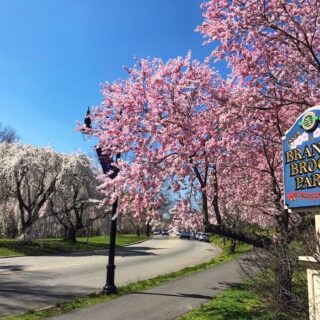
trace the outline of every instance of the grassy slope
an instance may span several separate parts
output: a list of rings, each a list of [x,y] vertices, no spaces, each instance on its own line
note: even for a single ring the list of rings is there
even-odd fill
[[[0,257],[5,257],[21,255],[35,255],[50,254],[65,253],[69,252],[89,250],[106,249],[108,246],[109,240],[109,236],[95,236],[87,239],[86,237],[78,237],[76,243],[71,243],[67,241],[60,239],[44,239],[36,240],[34,245],[26,245],[20,246],[15,240],[7,239],[0,239]],[[147,237],[143,236],[138,237],[133,234],[119,234],[117,238],[116,242],[118,246],[126,245],[132,243],[142,240],[147,239]]]

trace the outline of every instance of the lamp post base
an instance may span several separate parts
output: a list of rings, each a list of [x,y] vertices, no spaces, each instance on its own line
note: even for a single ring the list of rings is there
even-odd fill
[[[108,294],[106,295],[112,294],[117,292],[117,288],[114,283],[115,267],[117,266],[108,264],[107,267],[107,282],[103,288],[102,291],[103,294]]]
[[[105,285],[103,288],[102,293],[108,295],[112,294],[117,293],[117,288],[114,284],[112,285]]]

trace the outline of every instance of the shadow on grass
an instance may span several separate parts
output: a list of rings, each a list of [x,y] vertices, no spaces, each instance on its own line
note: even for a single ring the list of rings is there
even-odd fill
[[[89,250],[106,249],[107,246],[104,244],[95,244],[85,243],[79,242],[73,243],[63,240],[54,240],[38,241],[31,244],[22,244],[16,241],[10,240],[0,240],[0,252],[4,252],[3,256],[17,255],[37,255],[56,254],[70,252],[80,250]],[[10,254],[6,254],[7,251]]]
[[[52,255],[75,256],[86,256],[99,255],[106,256],[110,245],[102,243],[88,243],[79,241],[74,243],[63,240],[52,240],[38,241],[31,244],[21,244],[18,242],[10,240],[0,240],[0,256],[7,257],[15,255],[37,256],[44,255]],[[127,247],[116,245],[116,255],[121,256],[156,255],[150,251],[160,249],[141,246]]]

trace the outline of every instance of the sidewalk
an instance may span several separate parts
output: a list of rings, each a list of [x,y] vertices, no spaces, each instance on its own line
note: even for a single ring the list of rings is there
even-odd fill
[[[182,315],[208,301],[222,291],[226,289],[232,284],[241,282],[239,271],[239,266],[236,260],[204,271],[193,274],[144,291],[132,293],[94,306],[51,318],[51,320],[124,320],[173,320]]]

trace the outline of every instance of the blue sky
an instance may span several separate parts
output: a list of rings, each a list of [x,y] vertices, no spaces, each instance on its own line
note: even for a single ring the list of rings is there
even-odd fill
[[[73,131],[77,120],[82,120],[88,106],[99,104],[101,100],[100,83],[107,81],[112,81],[125,76],[122,65],[131,66],[134,62],[133,57],[159,57],[164,60],[186,54],[190,48],[194,58],[202,60],[211,52],[213,46],[202,46],[202,35],[193,31],[202,21],[200,5],[202,1],[198,0],[17,0],[0,0],[0,123],[14,127],[21,138],[22,142],[42,146],[51,146],[59,151],[66,152],[81,150],[91,153],[92,142],[85,142],[79,133]]]

